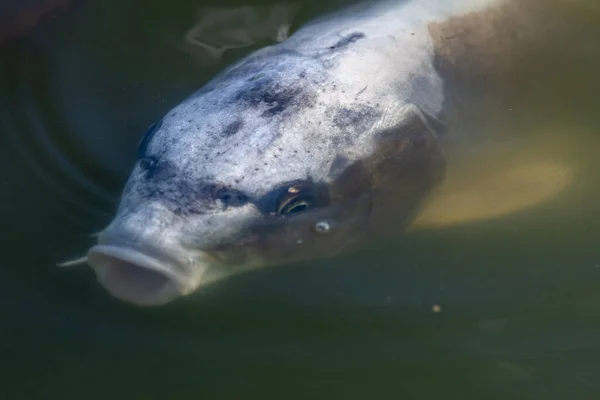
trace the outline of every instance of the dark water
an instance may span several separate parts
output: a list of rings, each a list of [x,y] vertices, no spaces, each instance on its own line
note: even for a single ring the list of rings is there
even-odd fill
[[[413,233],[383,249],[369,250],[343,258],[266,270],[236,277],[160,309],[138,309],[108,298],[88,268],[58,269],[55,263],[81,254],[94,239],[87,235],[100,229],[111,219],[122,184],[128,175],[139,137],[152,122],[233,60],[252,50],[250,46],[230,51],[217,63],[207,63],[178,44],[183,33],[194,24],[200,3],[180,0],[171,2],[93,1],[0,52],[0,202],[2,267],[0,271],[0,399],[71,399],[198,398],[209,399],[266,398],[515,399],[593,399],[600,395],[600,252],[600,170],[597,166],[600,147],[599,82],[600,52],[594,41],[562,59],[541,53],[538,68],[525,74],[530,84],[509,86],[515,106],[500,128],[541,131],[527,151],[566,163],[574,172],[569,187],[554,198],[526,211],[491,220]],[[336,5],[313,2],[301,5],[295,24]],[[260,5],[232,0],[213,6]]]

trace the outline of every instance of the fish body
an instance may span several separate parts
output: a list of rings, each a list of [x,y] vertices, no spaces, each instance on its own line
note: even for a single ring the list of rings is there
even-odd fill
[[[202,285],[249,269],[332,255],[359,248],[366,240],[398,234],[408,227],[425,200],[444,178],[446,163],[443,146],[446,107],[445,82],[437,69],[439,46],[430,27],[461,16],[488,12],[509,3],[502,0],[384,0],[359,4],[309,22],[284,42],[261,49],[230,66],[155,123],[140,142],[137,161],[124,189],[115,217],[99,235],[97,244],[89,250],[88,261],[103,286],[116,298],[140,305],[160,305],[196,291]]]

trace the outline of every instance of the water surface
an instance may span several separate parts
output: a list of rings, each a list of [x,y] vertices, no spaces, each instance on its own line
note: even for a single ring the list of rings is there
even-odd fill
[[[197,22],[196,14],[209,2],[175,1],[169,2],[89,1],[72,13],[36,31],[34,35],[4,47],[0,53],[0,217],[3,222],[0,244],[4,261],[0,273],[0,306],[4,318],[0,330],[0,399],[212,398],[400,398],[419,399],[464,398],[591,399],[600,394],[600,304],[596,290],[600,281],[600,172],[597,155],[600,148],[599,85],[600,49],[593,39],[567,54],[544,53],[515,81],[506,82],[506,108],[479,117],[493,119],[495,132],[506,132],[505,141],[479,144],[455,159],[475,158],[482,171],[549,160],[570,169],[569,185],[554,197],[531,208],[492,219],[413,232],[394,242],[350,256],[260,271],[232,278],[161,309],[139,309],[111,299],[97,283],[89,268],[58,269],[54,263],[82,254],[94,239],[88,235],[99,230],[111,219],[120,191],[134,160],[137,141],[149,125],[226,65],[271,39],[232,50],[213,63],[181,44],[182,35]],[[342,2],[303,2],[292,26]],[[456,163],[455,171],[473,171],[472,164]],[[232,0],[215,6],[260,5]]]

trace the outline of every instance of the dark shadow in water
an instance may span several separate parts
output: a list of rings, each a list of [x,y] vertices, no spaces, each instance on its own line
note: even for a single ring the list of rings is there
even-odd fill
[[[140,134],[161,115],[247,49],[236,49],[216,64],[199,66],[171,41],[193,23],[194,1],[133,7],[134,2],[92,2],[37,31],[35,35],[4,47],[0,56],[0,187],[1,247],[4,261],[0,273],[0,306],[4,317],[0,330],[0,397],[4,399],[207,398],[461,398],[595,398],[599,391],[600,325],[597,283],[600,278],[599,232],[600,174],[595,166],[598,141],[598,47],[583,48],[577,66],[556,59],[546,70],[525,71],[528,90],[511,90],[508,99],[515,104],[513,117],[503,116],[507,127],[548,126],[572,120],[573,132],[593,132],[572,138],[573,148],[564,157],[579,167],[574,186],[548,204],[497,220],[408,235],[400,241],[347,257],[273,269],[238,276],[161,309],[137,309],[110,299],[87,269],[58,270],[53,264],[84,251],[93,239],[87,235],[101,229],[111,218],[122,184],[128,175]],[[322,12],[324,5],[313,1],[302,8],[297,21]]]

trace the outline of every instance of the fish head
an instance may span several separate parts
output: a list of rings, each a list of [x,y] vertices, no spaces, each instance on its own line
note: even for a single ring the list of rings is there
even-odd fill
[[[285,52],[275,55],[260,53],[228,69],[170,111],[148,131],[139,145],[137,161],[124,189],[116,215],[89,251],[88,260],[103,286],[115,297],[140,305],[159,305],[193,292],[202,285],[249,269],[330,256],[358,248],[366,239],[398,232],[408,223],[426,194],[441,177],[444,163],[435,132],[419,108],[386,92],[351,87],[332,76],[324,63]]]

